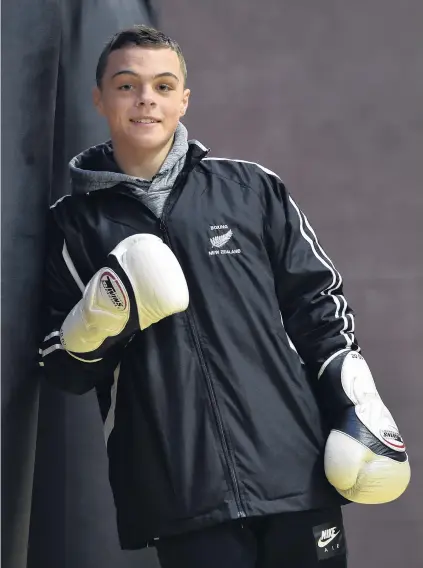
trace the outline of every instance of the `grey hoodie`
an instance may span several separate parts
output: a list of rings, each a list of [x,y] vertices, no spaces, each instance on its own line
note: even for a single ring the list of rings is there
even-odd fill
[[[179,123],[175,132],[175,137],[173,145],[166,159],[157,174],[150,180],[138,178],[122,173],[114,160],[113,149],[111,141],[91,147],[73,158],[69,164],[71,175],[72,193],[86,193],[120,184],[124,184],[138,195],[143,202],[160,218],[165,202],[177,177],[184,165],[188,148],[188,135],[187,130],[183,124]]]

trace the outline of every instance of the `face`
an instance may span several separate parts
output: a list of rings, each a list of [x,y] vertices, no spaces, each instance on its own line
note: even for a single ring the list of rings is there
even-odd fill
[[[101,89],[95,88],[93,93],[94,103],[97,109],[107,120],[113,141],[136,149],[150,151],[159,150],[167,144],[173,135],[180,119],[186,113],[190,91],[184,88],[184,80],[178,56],[173,50],[166,48],[154,49],[130,46],[113,52],[109,55],[106,69],[103,77]]]

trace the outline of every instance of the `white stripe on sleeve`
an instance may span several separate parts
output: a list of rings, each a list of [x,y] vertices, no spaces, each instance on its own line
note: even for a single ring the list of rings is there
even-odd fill
[[[333,300],[335,305],[335,318],[341,318],[343,321],[343,327],[340,333],[344,336],[346,343],[346,347],[350,348],[354,340],[353,328],[353,324],[350,326],[346,314],[347,302],[344,296],[340,294],[336,294],[336,290],[341,286],[342,282],[341,276],[334,266],[332,262],[324,251],[320,245],[314,232],[305,216],[301,211],[291,196],[289,196],[290,202],[294,208],[299,218],[300,224],[300,232],[303,237],[309,244],[314,255],[330,272],[332,276],[332,281],[330,285],[319,293],[322,295],[330,296]],[[312,238],[305,232],[304,223],[312,234]],[[350,320],[353,322],[353,317],[350,313]]]
[[[78,273],[70,256],[67,248],[66,241],[64,241],[62,252],[63,258],[69,271],[74,279],[77,285],[83,294],[85,287]]]

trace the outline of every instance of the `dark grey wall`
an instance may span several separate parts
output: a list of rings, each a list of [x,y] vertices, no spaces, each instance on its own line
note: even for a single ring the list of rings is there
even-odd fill
[[[378,506],[349,506],[346,511],[351,567],[420,568],[423,564],[423,454],[421,414],[423,409],[422,342],[423,253],[417,243],[423,238],[423,161],[423,3],[418,0],[372,0],[352,2],[301,0],[215,0],[208,2],[162,0],[163,12],[162,27],[180,42],[186,55],[192,100],[186,123],[191,137],[199,138],[216,155],[257,161],[278,173],[302,205],[326,249],[343,273],[347,295],[357,314],[357,334],[386,404],[390,407],[407,441],[412,463],[412,482],[406,494],[395,503]]]

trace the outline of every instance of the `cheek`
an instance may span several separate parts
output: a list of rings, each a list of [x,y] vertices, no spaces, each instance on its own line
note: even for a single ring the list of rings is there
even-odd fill
[[[111,97],[105,101],[104,105],[104,109],[110,121],[115,122],[123,121],[122,120],[127,117],[131,105],[130,100],[121,98],[116,97]]]
[[[181,112],[181,104],[179,103],[175,103],[174,101],[171,103],[167,104],[163,110],[166,117],[168,121],[177,122],[179,119],[181,115],[180,110]]]

